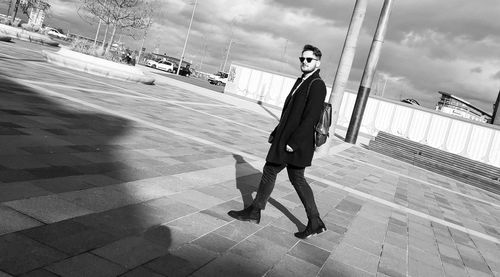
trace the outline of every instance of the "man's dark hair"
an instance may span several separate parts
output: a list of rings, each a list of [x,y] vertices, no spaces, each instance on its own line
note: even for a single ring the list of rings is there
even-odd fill
[[[319,59],[317,60],[321,60],[322,54],[319,48],[316,47],[312,45],[306,44],[303,48],[302,54],[303,53],[306,51],[312,51],[314,55]]]

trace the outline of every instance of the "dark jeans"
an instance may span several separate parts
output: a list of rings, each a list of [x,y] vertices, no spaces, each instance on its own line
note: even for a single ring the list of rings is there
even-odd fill
[[[289,165],[283,165],[266,162],[266,163],[263,169],[263,173],[256,197],[253,202],[253,206],[257,208],[264,209],[275,185],[277,174],[286,167],[289,178],[304,206],[309,219],[313,219],[320,216],[315,202],[313,193],[304,176],[305,168],[296,167]]]

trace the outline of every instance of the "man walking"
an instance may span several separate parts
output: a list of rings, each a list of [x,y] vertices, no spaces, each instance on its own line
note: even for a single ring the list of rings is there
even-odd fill
[[[315,149],[314,136],[314,127],[319,120],[321,111],[326,94],[326,87],[319,75],[320,60],[322,55],[319,49],[311,45],[305,45],[299,58],[302,73],[302,77],[297,79],[290,93],[286,99],[284,105],[279,123],[269,137],[270,147],[256,197],[250,206],[240,211],[229,211],[228,215],[239,220],[260,223],[261,209],[264,209],[274,187],[277,174],[286,167],[289,178],[304,206],[308,217],[308,223],[305,230],[295,233],[296,237],[303,239],[326,231],[326,227],[320,218],[312,190],[304,177],[305,167],[310,166]]]

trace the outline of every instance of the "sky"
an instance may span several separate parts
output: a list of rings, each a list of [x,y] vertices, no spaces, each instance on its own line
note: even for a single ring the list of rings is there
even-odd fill
[[[490,113],[500,89],[500,1],[496,0],[416,0],[408,1],[394,0],[385,39],[372,86],[372,94],[396,100],[413,98],[425,107],[434,109],[440,97],[439,90],[451,93]],[[221,70],[230,44],[226,71],[232,61],[294,76],[300,75],[298,58],[304,44],[313,44],[323,51],[321,74],[326,83],[332,86],[347,32],[355,1],[345,0],[198,0],[184,57],[202,71],[212,73]],[[181,56],[195,0],[158,0],[153,24],[149,30],[144,43],[147,52],[157,48],[162,53],[177,57]],[[369,0],[347,88],[357,92],[381,11],[383,0]],[[77,15],[81,0],[47,0],[51,5],[50,16],[45,20],[47,25],[94,38],[98,24],[90,24]],[[118,37],[132,49],[140,49],[142,36],[133,38],[123,35]],[[4,2],[0,7],[0,13],[5,13],[6,7]],[[101,28],[100,39],[104,32]]]

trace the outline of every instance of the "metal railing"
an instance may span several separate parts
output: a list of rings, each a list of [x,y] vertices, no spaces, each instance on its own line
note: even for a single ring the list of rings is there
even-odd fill
[[[452,153],[495,166],[500,168],[500,127],[494,125],[477,122],[461,118],[424,108],[382,98],[375,96],[371,96],[368,101],[361,125],[360,132],[375,136],[380,130]],[[282,106],[296,79],[293,77],[240,64],[232,63],[229,73],[229,80],[225,88],[225,92],[234,94],[277,106]],[[339,114],[337,126],[348,127],[356,98],[356,94],[352,92],[345,92]],[[327,88],[330,94],[331,88]]]

